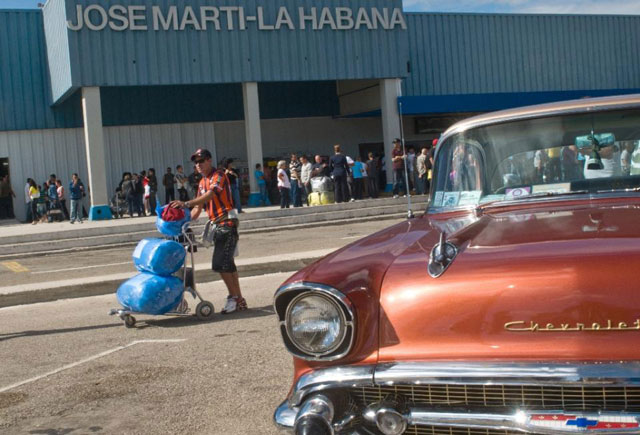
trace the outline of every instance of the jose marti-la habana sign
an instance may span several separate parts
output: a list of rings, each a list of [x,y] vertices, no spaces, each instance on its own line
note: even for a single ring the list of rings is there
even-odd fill
[[[286,7],[279,7],[275,13],[267,14],[262,6],[250,11],[241,6],[202,6],[198,7],[186,6],[182,7],[174,6],[167,7],[138,5],[124,5],[116,4],[106,7],[96,4],[76,5],[75,17],[67,22],[67,27],[73,31],[79,31],[85,28],[95,32],[109,29],[115,31],[170,31],[197,30],[195,31],[222,30],[247,30],[251,25],[262,31],[287,30],[328,30],[382,30],[407,29],[406,21],[400,8],[385,8],[313,7],[309,8],[301,7],[291,11]]]

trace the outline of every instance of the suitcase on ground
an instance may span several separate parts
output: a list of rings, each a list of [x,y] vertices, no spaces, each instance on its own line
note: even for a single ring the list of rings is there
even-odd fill
[[[325,176],[323,177],[314,177],[310,180],[313,193],[314,192],[329,192],[333,190],[333,182],[331,178]]]
[[[51,209],[49,212],[48,217],[48,221],[51,222],[61,222],[64,220],[64,216],[61,210],[59,209]]]
[[[144,272],[133,277],[121,284],[116,293],[118,301],[124,308],[133,311],[152,315],[164,314],[176,308],[181,302],[183,295],[183,282],[174,276],[164,277]]]
[[[308,201],[310,206],[318,206],[322,204],[321,199],[321,193],[319,192],[313,192],[308,195]]]
[[[323,192],[321,193],[320,194],[320,201],[322,205],[333,204],[335,201],[334,192]]]

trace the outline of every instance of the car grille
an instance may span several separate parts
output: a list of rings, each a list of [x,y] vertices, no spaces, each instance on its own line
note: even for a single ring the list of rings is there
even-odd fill
[[[640,412],[640,386],[551,386],[509,385],[465,385],[443,384],[425,384],[423,385],[403,385],[355,388],[351,392],[355,401],[364,406],[379,401],[389,396],[400,396],[411,406],[439,407],[502,408],[518,408],[542,410],[587,411],[596,411],[600,410],[615,411]],[[438,434],[443,433],[459,434],[456,432],[446,432],[425,432]],[[484,431],[476,432],[463,432],[465,434],[488,433]]]

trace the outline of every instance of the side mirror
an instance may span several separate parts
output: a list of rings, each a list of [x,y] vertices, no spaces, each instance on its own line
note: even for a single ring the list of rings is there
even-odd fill
[[[446,236],[443,231],[440,236],[440,240],[433,248],[430,254],[428,266],[428,272],[431,277],[436,278],[443,274],[453,261],[458,254],[458,250],[456,246],[446,240]]]

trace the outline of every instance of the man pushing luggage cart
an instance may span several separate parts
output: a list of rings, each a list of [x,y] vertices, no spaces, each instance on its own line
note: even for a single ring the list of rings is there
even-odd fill
[[[200,301],[196,306],[195,315],[201,320],[209,320],[214,313],[214,306],[209,302],[204,300],[196,288],[194,264],[194,242],[189,233],[190,212],[179,209],[166,207],[157,209],[156,225],[159,232],[167,237],[166,239],[150,238],[141,240],[134,251],[133,256],[134,264],[140,273],[121,284],[115,294],[122,308],[115,308],[110,311],[110,315],[117,315],[123,320],[126,327],[133,328],[136,324],[135,314],[181,316],[190,315],[190,310],[184,296],[187,292]]]
[[[214,246],[212,261],[212,269],[220,274],[229,292],[222,314],[227,314],[247,309],[247,304],[241,292],[237,270],[234,260],[235,253],[238,241],[238,216],[233,204],[229,179],[224,172],[213,167],[211,153],[205,149],[197,149],[191,157],[191,160],[202,177],[199,184],[196,198],[188,201],[171,201],[170,208],[190,208],[193,221],[197,219],[204,207],[209,217],[209,222],[205,228],[203,239],[208,239]]]

